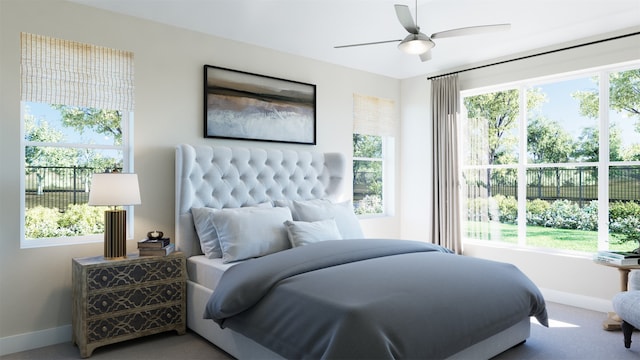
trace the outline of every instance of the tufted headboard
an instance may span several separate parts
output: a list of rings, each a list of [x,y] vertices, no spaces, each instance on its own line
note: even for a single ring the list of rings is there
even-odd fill
[[[216,146],[195,146],[184,144],[176,146],[175,173],[176,196],[175,201],[175,246],[187,256],[201,254],[200,246],[193,222],[190,209],[194,207],[231,208],[254,205],[274,200],[306,200],[320,198],[325,198],[335,201],[343,200],[346,170],[346,160],[343,154],[304,151]]]

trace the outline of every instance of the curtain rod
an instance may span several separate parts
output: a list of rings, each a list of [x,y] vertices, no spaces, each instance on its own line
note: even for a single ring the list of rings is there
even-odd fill
[[[427,80],[431,80],[434,79],[464,72],[478,69],[502,64],[526,59],[558,52],[572,49],[591,45],[637,35],[640,35],[640,31],[636,32],[613,37],[594,41],[586,43],[580,44],[558,49],[547,51],[535,54],[529,55],[507,60],[497,62],[473,67],[457,71],[455,71],[439,75],[428,77]]]

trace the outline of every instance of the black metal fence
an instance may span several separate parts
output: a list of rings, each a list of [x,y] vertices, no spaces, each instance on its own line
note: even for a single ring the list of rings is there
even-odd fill
[[[42,206],[48,208],[56,208],[63,212],[69,204],[83,204],[88,202],[90,185],[92,174],[96,172],[95,168],[72,166],[68,167],[58,166],[27,166],[25,176],[25,207],[28,209],[38,206]]]
[[[582,205],[598,198],[598,190],[599,184],[597,167],[583,167],[570,169],[562,168],[529,168],[526,173],[527,181],[527,199],[540,199],[550,201],[565,199],[577,202]],[[465,171],[465,179],[469,194],[483,197],[488,196],[502,195],[517,198],[517,169],[484,169]],[[609,201],[621,201],[640,200],[640,166],[624,166],[620,167],[611,167],[609,171]]]

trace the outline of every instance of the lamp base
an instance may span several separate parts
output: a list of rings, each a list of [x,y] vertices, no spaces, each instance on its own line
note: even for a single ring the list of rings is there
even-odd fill
[[[126,258],[126,233],[127,229],[126,222],[126,210],[105,210],[105,217],[104,250],[104,258],[110,260],[121,259]]]

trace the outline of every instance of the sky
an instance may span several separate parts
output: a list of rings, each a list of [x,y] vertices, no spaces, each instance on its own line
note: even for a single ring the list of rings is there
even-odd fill
[[[74,143],[81,143],[86,144],[88,143],[106,145],[113,145],[113,138],[90,131],[85,131],[83,135],[78,134],[74,129],[67,128],[62,125],[60,112],[50,107],[49,105],[41,103],[28,103],[28,112],[37,119],[42,120],[46,120],[50,127],[54,128],[61,132],[65,135],[65,142]]]
[[[547,96],[548,102],[542,105],[543,114],[549,118],[560,122],[564,129],[568,131],[575,139],[579,136],[582,130],[586,126],[592,126],[596,123],[595,120],[581,117],[579,113],[579,101],[570,96],[577,90],[590,90],[597,89],[597,84],[589,77],[552,83],[551,84],[538,86]],[[634,131],[634,122],[637,119],[624,117],[619,113],[610,110],[610,122],[616,123],[621,130],[623,148],[627,147],[632,144],[640,143],[640,133]]]

